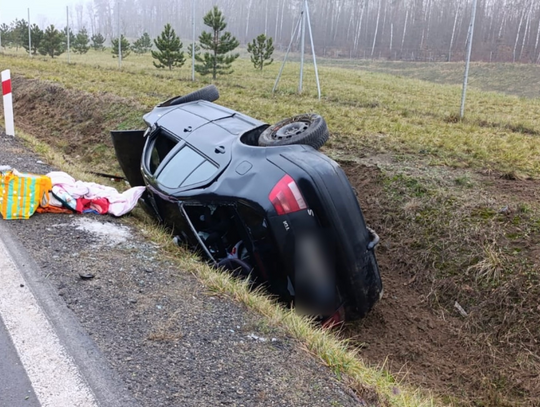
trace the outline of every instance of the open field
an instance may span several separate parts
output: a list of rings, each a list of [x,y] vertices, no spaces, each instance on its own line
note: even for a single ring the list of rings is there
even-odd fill
[[[304,96],[296,95],[298,65],[288,64],[277,95],[270,94],[280,63],[275,63],[262,73],[254,70],[245,58],[235,62],[235,73],[216,82],[223,97],[217,102],[271,123],[301,112],[315,111],[325,116],[333,137],[323,150],[341,163],[356,188],[368,222],[384,239],[378,253],[387,295],[366,320],[348,326],[340,333],[367,364],[387,370],[390,380],[403,381],[434,392],[449,404],[487,406],[535,405],[540,396],[539,314],[540,224],[540,99],[527,99],[470,88],[468,95],[466,120],[458,121],[461,87],[434,83],[364,70],[380,68],[362,65],[357,69],[334,67],[325,62],[320,71],[323,94],[322,101],[317,101],[313,71],[307,73]],[[0,57],[2,69],[9,67],[15,75],[14,92],[19,127],[53,147],[69,161],[106,172],[117,171],[107,129],[141,127],[140,115],[156,103],[176,94],[185,94],[207,83],[205,78],[191,84],[189,67],[166,73],[152,67],[150,57],[129,56],[120,72],[108,52],[72,57],[73,64],[68,65],[64,55],[59,60],[6,56]],[[526,88],[519,77],[513,76],[514,88]],[[399,403],[393,396],[387,396],[393,405],[415,405]],[[455,310],[456,301],[466,312],[466,316]]]
[[[304,96],[296,96],[298,65],[289,64],[276,95],[271,99],[271,90],[277,74],[278,64],[274,64],[262,74],[252,69],[248,60],[238,60],[235,67],[236,71],[232,76],[218,78],[217,85],[227,90],[222,97],[223,103],[272,123],[295,112],[315,110],[324,115],[339,144],[345,143],[359,149],[413,153],[422,152],[434,163],[460,167],[482,168],[500,172],[512,172],[527,177],[538,178],[540,171],[538,136],[540,132],[540,99],[522,99],[492,93],[488,94],[471,89],[468,94],[466,121],[458,121],[461,90],[458,86],[435,86],[430,83],[347,69],[322,69],[320,75],[324,95],[320,102],[313,98],[316,93],[313,72],[307,72]],[[14,72],[20,67],[27,77],[58,82],[67,88],[81,89],[93,93],[109,92],[135,101],[142,106],[151,106],[175,93],[187,92],[201,85],[201,81],[194,84],[188,81],[190,70],[187,66],[172,72],[159,71],[151,66],[151,57],[130,55],[124,62],[123,72],[115,68],[116,61],[105,51],[85,56],[72,56],[73,65],[65,65],[65,57],[51,61],[35,58],[12,59],[10,64]],[[137,113],[127,116],[122,126],[135,126]],[[81,69],[81,58],[87,58],[92,69]]]
[[[540,98],[540,84],[538,80],[540,73],[540,65],[530,64],[495,63],[474,63],[471,67],[469,78],[469,86],[478,89],[490,92],[499,92],[520,97],[535,98]],[[321,61],[325,65],[392,74],[401,77],[413,78],[440,84],[451,84],[462,85],[465,66],[463,62],[441,63],[427,63],[396,61],[343,60],[325,59]]]

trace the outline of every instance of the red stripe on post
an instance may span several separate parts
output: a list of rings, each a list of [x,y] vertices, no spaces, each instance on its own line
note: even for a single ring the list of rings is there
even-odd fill
[[[3,95],[6,95],[12,92],[11,83],[11,79],[7,80],[2,82],[2,87]]]

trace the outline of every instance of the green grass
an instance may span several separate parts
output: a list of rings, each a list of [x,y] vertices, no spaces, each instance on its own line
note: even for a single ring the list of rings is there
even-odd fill
[[[540,84],[537,79],[540,75],[540,66],[533,64],[487,63],[473,63],[470,68],[468,87],[489,92],[498,92],[521,97],[534,98],[540,98]],[[346,60],[325,59],[320,62],[325,65],[357,69],[374,72],[387,73],[400,77],[412,78],[442,84],[462,85],[465,66],[463,62],[442,63],[442,62],[435,63],[392,61]]]
[[[276,95],[272,96],[271,90],[280,64],[275,63],[261,73],[254,70],[248,60],[241,59],[234,64],[235,72],[216,81],[222,95],[220,103],[268,122],[274,122],[297,113],[314,111],[323,115],[340,145],[346,145],[355,155],[366,149],[379,152],[420,153],[432,160],[433,164],[486,169],[536,178],[540,176],[540,121],[540,99],[522,99],[501,94],[481,92],[471,89],[468,94],[466,119],[457,122],[461,92],[460,86],[438,85],[414,79],[399,78],[386,74],[322,66],[320,72],[323,94],[322,101],[317,101],[313,70],[307,69],[304,95],[297,95],[298,65],[293,63],[288,64]],[[97,94],[108,92],[133,100],[148,108],[176,94],[185,94],[207,83],[208,78],[201,78],[195,83],[189,82],[190,70],[188,66],[176,71],[159,71],[152,66],[150,56],[128,56],[121,71],[115,67],[116,61],[105,51],[83,56],[72,56],[73,63],[68,66],[64,57],[53,60],[36,57],[0,57],[3,66],[11,68],[14,74],[56,82],[67,88],[82,90]],[[126,124],[118,123],[119,127],[126,128]]]

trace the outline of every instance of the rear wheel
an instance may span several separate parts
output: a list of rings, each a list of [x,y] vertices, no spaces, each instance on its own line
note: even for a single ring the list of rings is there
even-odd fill
[[[292,117],[279,122],[267,128],[259,137],[258,142],[259,146],[274,146],[298,144],[309,145],[317,150],[325,144],[329,137],[327,125],[324,119],[319,114],[304,114]]]

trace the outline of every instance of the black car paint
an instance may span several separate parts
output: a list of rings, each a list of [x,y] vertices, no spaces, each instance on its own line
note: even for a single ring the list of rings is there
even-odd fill
[[[113,131],[113,139],[121,166],[132,185],[144,184],[148,187],[143,201],[157,217],[177,233],[182,233],[189,245],[200,246],[200,237],[185,232],[194,228],[185,218],[185,210],[199,206],[227,206],[229,212],[238,215],[239,236],[247,238],[255,279],[269,286],[269,290],[285,301],[292,301],[303,287],[295,287],[295,270],[300,262],[294,252],[300,238],[312,234],[321,236],[322,249],[329,264],[329,281],[336,283],[334,309],[344,301],[349,319],[361,318],[370,310],[382,292],[382,285],[373,249],[368,248],[373,238],[367,228],[356,197],[345,175],[337,163],[309,146],[295,145],[262,148],[249,142],[268,125],[231,110],[205,101],[198,101],[177,106],[157,108],[143,117],[150,130],[146,135],[145,146],[141,149],[141,141],[134,142],[131,154],[125,151],[130,139],[118,133],[117,141]],[[212,178],[196,185],[174,188],[166,187],[159,182],[159,174],[153,174],[149,164],[151,149],[161,131],[178,140],[177,151],[185,143],[219,167]],[[293,178],[308,204],[306,209],[279,216],[268,197],[279,180],[287,174]],[[247,208],[263,219],[266,236],[263,245],[254,239],[240,212]],[[142,132],[132,132],[132,139],[144,137]],[[134,158],[137,154],[141,162],[134,171]],[[307,298],[305,302],[312,307],[318,300]],[[324,307],[315,311],[323,314],[333,312]]]

